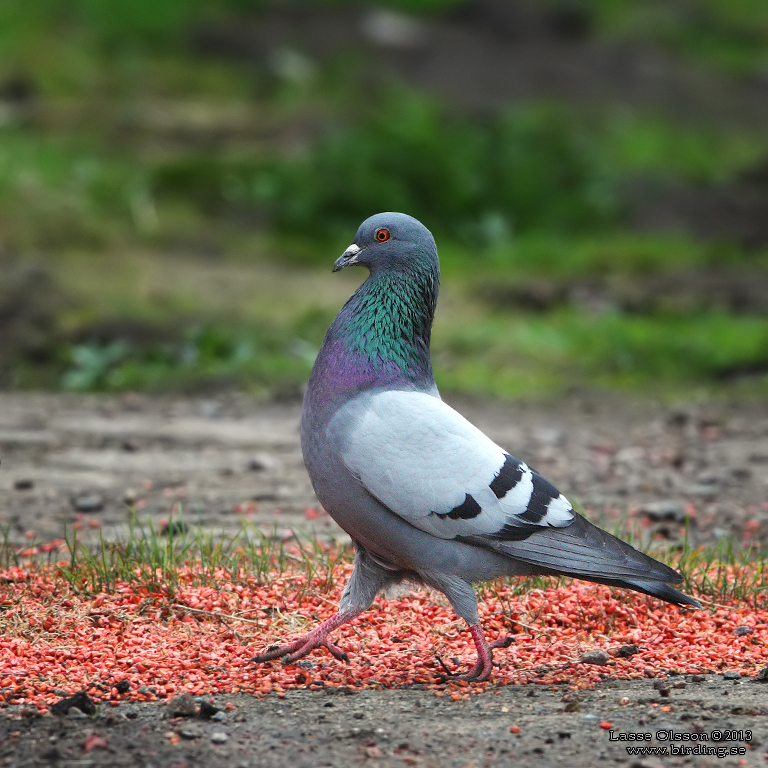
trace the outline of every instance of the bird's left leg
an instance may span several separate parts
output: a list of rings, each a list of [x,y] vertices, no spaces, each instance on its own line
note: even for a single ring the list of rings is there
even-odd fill
[[[445,678],[482,682],[488,679],[492,671],[493,659],[492,649],[497,648],[506,648],[510,646],[513,640],[512,636],[501,637],[489,643],[485,638],[482,626],[479,622],[469,626],[470,632],[475,644],[478,654],[477,663],[467,672],[462,674],[452,673],[446,669]]]
[[[399,572],[388,569],[373,560],[366,550],[360,546],[356,545],[354,568],[340,601],[338,612],[311,631],[292,642],[282,645],[270,646],[266,651],[251,658],[251,661],[259,663],[281,658],[285,664],[293,663],[307,655],[316,648],[324,647],[338,660],[348,662],[349,658],[346,653],[328,639],[328,635],[338,627],[348,622],[368,609],[378,593],[390,583],[399,579]]]
[[[477,607],[477,600],[471,585],[459,578],[441,576],[436,578],[423,575],[424,580],[444,593],[448,598],[457,614],[466,620],[478,654],[476,663],[470,670],[462,674],[450,672],[440,658],[440,662],[445,671],[444,680],[449,679],[482,682],[488,679],[492,670],[494,648],[506,648],[511,645],[513,638],[508,636],[499,638],[489,643],[486,639],[479,618]]]

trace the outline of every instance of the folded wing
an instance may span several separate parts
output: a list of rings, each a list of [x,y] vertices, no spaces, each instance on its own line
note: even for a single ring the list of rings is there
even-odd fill
[[[372,495],[391,510],[422,530],[444,539],[478,536],[488,536],[498,540],[519,540],[538,530],[569,526],[575,517],[571,506],[553,485],[522,462],[512,457],[438,397],[421,392],[387,391],[361,397],[344,407],[331,422],[330,429],[338,438],[344,463]]]

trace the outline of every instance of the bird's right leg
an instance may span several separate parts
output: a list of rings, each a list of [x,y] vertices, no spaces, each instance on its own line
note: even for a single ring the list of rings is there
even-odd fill
[[[486,639],[479,618],[476,596],[470,584],[460,578],[436,574],[422,574],[422,577],[427,583],[443,592],[451,603],[457,614],[467,622],[478,654],[476,662],[470,670],[461,674],[450,671],[438,656],[438,660],[445,671],[445,675],[441,675],[440,679],[444,682],[448,680],[462,680],[482,682],[489,678],[493,667],[493,648],[508,648],[512,642],[512,637],[499,638],[489,643]]]
[[[281,658],[284,664],[292,663],[304,657],[317,648],[324,647],[338,660],[348,662],[349,658],[346,653],[328,639],[330,632],[348,622],[368,609],[378,593],[389,584],[399,579],[399,573],[386,568],[374,561],[365,549],[356,544],[355,558],[353,572],[341,598],[338,612],[305,635],[287,644],[268,647],[266,651],[251,658],[251,661],[259,663]]]

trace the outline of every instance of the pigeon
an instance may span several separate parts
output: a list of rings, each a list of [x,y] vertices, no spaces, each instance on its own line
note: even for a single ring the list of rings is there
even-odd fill
[[[670,586],[683,580],[680,574],[587,521],[552,484],[525,463],[513,457],[442,400],[435,383],[430,354],[430,340],[439,287],[439,264],[435,241],[428,228],[409,215],[391,212],[374,215],[361,224],[353,242],[333,265],[334,272],[353,266],[366,267],[370,274],[342,308],[328,330],[313,367],[302,404],[301,441],[304,460],[316,494],[323,507],[351,537],[355,550],[353,571],[341,597],[338,612],[302,637],[252,657],[255,663],[281,658],[285,664],[294,662],[321,647],[341,661],[349,661],[347,654],[329,640],[329,633],[367,610],[379,592],[403,581],[416,582],[444,593],[456,613],[466,621],[477,652],[477,661],[468,671],[448,673],[458,679],[484,681],[491,675],[494,648],[510,646],[512,638],[485,639],[472,584],[504,576],[561,575],[638,591],[680,606],[701,607],[697,601]]]

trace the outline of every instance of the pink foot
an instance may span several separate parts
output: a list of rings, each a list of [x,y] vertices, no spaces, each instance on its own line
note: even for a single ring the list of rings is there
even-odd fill
[[[338,613],[324,622],[313,630],[294,641],[280,646],[271,646],[263,653],[253,656],[250,661],[260,663],[281,658],[284,664],[290,664],[304,657],[317,648],[324,647],[339,661],[349,662],[349,658],[346,653],[328,639],[329,633],[361,613],[361,611]]]
[[[492,648],[508,648],[514,639],[510,636],[496,639],[490,643],[486,641],[481,624],[476,624],[469,627],[473,639],[478,653],[477,663],[467,672],[461,674],[450,672],[440,658],[439,660],[446,674],[440,676],[443,683],[449,680],[462,680],[482,682],[488,679],[492,670],[493,659]]]

